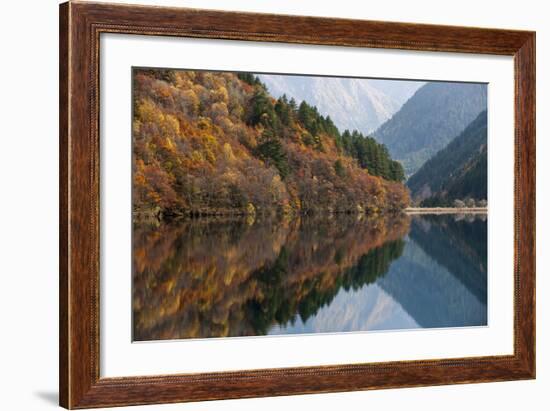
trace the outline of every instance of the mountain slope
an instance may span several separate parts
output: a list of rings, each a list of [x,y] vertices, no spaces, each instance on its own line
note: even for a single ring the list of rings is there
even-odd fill
[[[368,134],[393,115],[418,88],[424,84],[423,82],[326,77],[281,75],[269,75],[263,74],[258,76],[263,83],[265,83],[270,93],[276,97],[287,96],[298,101],[305,101],[317,107],[320,113],[330,116],[337,126],[341,129],[357,130]]]
[[[470,198],[487,200],[487,112],[483,111],[470,125],[447,146],[424,164],[407,182],[413,197],[418,200],[430,201],[435,205],[443,205],[452,203],[452,200]]]
[[[228,73],[156,69],[135,69],[133,79],[134,114],[133,125],[133,205],[136,216],[162,216],[274,213],[351,212],[359,211],[378,212],[401,209],[408,204],[408,190],[402,185],[403,173],[401,165],[391,159],[385,147],[357,132],[341,134],[329,117],[322,116],[315,107],[303,102],[298,106],[285,98],[274,99],[259,80],[250,73]]]
[[[432,156],[439,150],[443,148],[487,107],[487,86],[483,84],[455,83],[443,82],[431,82],[420,88],[403,106],[394,116],[375,131],[374,135],[379,142],[386,145],[391,155],[402,162],[407,175],[413,174]]]

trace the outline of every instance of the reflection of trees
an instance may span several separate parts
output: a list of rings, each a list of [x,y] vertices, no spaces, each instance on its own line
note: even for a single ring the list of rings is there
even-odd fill
[[[335,218],[299,218],[292,220],[246,222],[246,220],[199,219],[175,225],[158,227],[136,226],[134,232],[134,269],[133,282],[134,338],[138,340],[256,335],[266,334],[272,325],[293,321],[298,314],[305,321],[322,307],[330,303],[340,289],[355,289],[372,282],[387,271],[390,262],[401,254],[403,247],[401,237],[408,231],[409,219],[405,216],[392,219],[360,220],[348,215]]]
[[[367,284],[373,283],[380,276],[387,272],[390,262],[399,257],[403,250],[404,242],[399,239],[384,244],[369,251],[360,257],[355,265],[337,273],[333,283],[327,288],[323,288],[323,280],[327,273],[321,273],[317,276],[308,278],[301,282],[291,284],[290,290],[286,289],[285,279],[289,271],[287,250],[283,247],[279,256],[272,266],[261,269],[252,276],[259,280],[263,298],[259,301],[255,299],[247,301],[247,319],[253,327],[254,334],[266,334],[274,323],[285,324],[290,321],[294,323],[297,312],[303,322],[315,315],[321,307],[329,305],[342,287],[347,291],[351,289],[356,290]],[[295,295],[302,295],[300,300],[295,299]]]

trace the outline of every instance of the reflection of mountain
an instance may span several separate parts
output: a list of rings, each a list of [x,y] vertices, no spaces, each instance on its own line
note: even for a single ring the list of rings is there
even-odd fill
[[[402,257],[392,265],[387,275],[377,281],[378,285],[394,298],[413,319],[422,327],[428,328],[439,327],[487,325],[487,282],[486,241],[487,237],[486,222],[481,220],[467,221],[458,221],[453,217],[438,217],[432,219],[423,217],[414,217],[409,237]]]
[[[482,216],[472,216],[469,221],[457,220],[453,217],[447,216],[443,218],[439,217],[427,216],[422,217],[422,222],[416,219],[412,222],[411,236],[418,246],[433,259],[448,270],[481,302],[486,304],[487,300],[487,225]]]
[[[350,291],[340,290],[329,306],[322,307],[314,317],[310,317],[305,321],[299,318],[282,326],[277,324],[270,330],[269,334],[289,334],[331,332],[335,330],[342,332],[402,329],[410,329],[419,327],[412,317],[389,295],[377,284],[368,284],[357,290]]]
[[[326,332],[485,325],[487,321],[487,229],[484,217],[433,216],[384,218],[358,220],[354,217],[342,215],[338,217],[303,217],[292,220],[200,219],[156,227],[136,226],[134,232],[133,313],[135,340],[142,340]]]
[[[256,335],[266,334],[274,324],[285,324],[299,319],[305,321],[334,300],[340,290],[357,290],[366,284],[372,283],[387,271],[389,264],[401,254],[403,246],[402,238],[408,230],[409,219],[405,216],[394,219],[358,220],[348,215],[335,218],[305,218],[288,221],[266,221],[248,222],[241,220],[230,221],[201,219],[171,226],[163,225],[157,228],[136,227],[134,233],[134,284],[133,289],[134,339],[139,340]]]

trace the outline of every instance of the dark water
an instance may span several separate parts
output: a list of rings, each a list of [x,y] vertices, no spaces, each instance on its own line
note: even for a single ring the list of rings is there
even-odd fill
[[[161,225],[139,224],[134,225],[133,290],[133,327],[135,340],[148,340],[376,330],[446,327],[482,326],[487,324],[487,216],[404,216],[368,219],[355,216],[305,217],[290,219],[257,218],[201,219]]]

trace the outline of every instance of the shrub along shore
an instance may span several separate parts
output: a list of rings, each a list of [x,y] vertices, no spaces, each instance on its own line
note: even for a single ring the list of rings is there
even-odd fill
[[[488,210],[487,207],[470,207],[472,208],[464,207],[460,208],[452,207],[409,207],[404,210],[406,214],[462,214],[471,213],[486,214]]]

